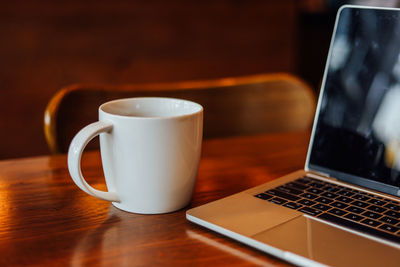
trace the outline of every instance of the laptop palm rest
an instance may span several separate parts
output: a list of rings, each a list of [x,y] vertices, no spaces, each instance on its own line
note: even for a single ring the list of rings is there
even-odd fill
[[[373,240],[318,221],[304,216],[300,216],[272,228],[252,236],[252,238],[282,250],[291,252],[318,262],[336,266],[380,266],[383,264],[382,260],[385,259],[384,266],[399,266],[400,260],[400,256],[398,249],[388,245]]]

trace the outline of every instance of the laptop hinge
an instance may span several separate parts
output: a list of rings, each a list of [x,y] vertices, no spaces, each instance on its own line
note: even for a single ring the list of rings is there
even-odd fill
[[[311,175],[314,175],[318,177],[328,178],[336,180],[336,179],[329,176],[329,174],[321,172],[313,171],[309,171],[307,172]]]

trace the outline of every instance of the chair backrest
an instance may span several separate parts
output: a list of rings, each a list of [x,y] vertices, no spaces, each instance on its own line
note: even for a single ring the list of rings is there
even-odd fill
[[[204,106],[204,138],[223,137],[239,135],[248,135],[271,132],[304,130],[310,127],[315,109],[316,100],[313,90],[302,80],[292,75],[283,73],[277,73],[202,81],[153,84],[125,85],[73,85],[62,89],[56,93],[47,106],[44,119],[44,129],[47,142],[52,153],[65,153],[74,135],[85,125],[98,120],[98,107],[103,103],[113,99],[144,96],[160,96],[186,99],[194,101]],[[99,144],[91,142],[89,148],[95,148]]]

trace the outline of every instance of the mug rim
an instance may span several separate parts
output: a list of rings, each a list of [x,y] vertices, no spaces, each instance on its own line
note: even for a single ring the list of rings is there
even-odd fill
[[[197,114],[203,113],[204,108],[200,104],[193,101],[179,98],[163,97],[132,97],[130,98],[123,98],[112,100],[111,100],[100,105],[98,109],[99,113],[103,113],[113,117],[119,118],[132,119],[144,119],[148,120],[153,119],[161,119],[182,118],[196,115]],[[111,105],[117,102],[128,101],[132,101],[134,100],[159,100],[176,101],[185,102],[189,103],[197,108],[195,111],[187,113],[177,115],[163,116],[131,116],[120,114],[113,113],[108,111],[104,110],[104,106]]]

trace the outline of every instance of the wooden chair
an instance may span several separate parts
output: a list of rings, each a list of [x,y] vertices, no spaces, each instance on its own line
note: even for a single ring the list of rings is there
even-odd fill
[[[239,135],[250,135],[269,132],[290,131],[304,130],[310,127],[312,121],[316,103],[313,90],[303,81],[293,75],[282,73],[276,73],[201,81],[129,85],[74,85],[66,87],[57,92],[47,105],[44,118],[44,131],[49,148],[52,153],[65,153],[68,149],[69,144],[75,134],[86,125],[98,120],[98,105],[113,99],[143,96],[160,96],[186,99],[194,101],[204,106],[204,138],[225,137]],[[99,144],[92,141],[88,148],[96,148]]]

